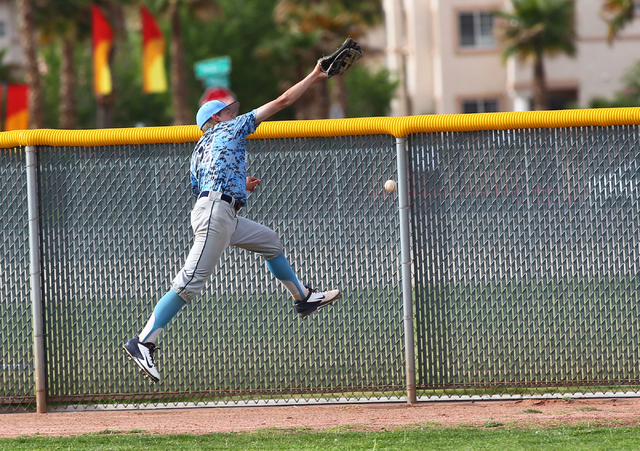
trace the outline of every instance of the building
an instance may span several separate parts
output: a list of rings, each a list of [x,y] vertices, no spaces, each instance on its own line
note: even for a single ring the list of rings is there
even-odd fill
[[[0,63],[5,65],[12,64],[16,64],[21,65],[23,61],[24,56],[19,37],[19,31],[17,21],[17,13],[15,5],[15,1],[9,0],[0,0],[0,50],[7,49],[4,58]]]
[[[398,76],[401,83],[392,106],[392,115],[397,116],[420,114],[444,114],[470,112],[527,111],[531,106],[533,70],[532,65],[513,58],[504,63],[500,46],[494,34],[495,21],[491,10],[510,8],[510,0],[383,0],[385,15],[386,56],[387,67]],[[612,98],[623,86],[621,79],[626,71],[640,58],[640,1],[637,6],[637,19],[624,28],[612,45],[607,44],[607,25],[600,15],[601,0],[575,0],[575,15],[577,38],[577,54],[575,58],[560,56],[545,59],[550,109],[559,109],[573,106],[586,107],[594,97]]]

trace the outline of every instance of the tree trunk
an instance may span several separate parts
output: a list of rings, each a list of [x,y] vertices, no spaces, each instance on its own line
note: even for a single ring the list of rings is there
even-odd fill
[[[294,105],[295,111],[295,119],[298,120],[324,119],[329,118],[330,103],[329,100],[329,92],[326,81],[321,83],[317,83],[308,88],[308,89]]]
[[[111,94],[107,95],[96,95],[96,128],[111,128],[113,125],[113,110],[114,96],[112,92]]]
[[[122,2],[122,0],[111,0],[105,5],[108,12],[109,19],[110,19],[114,34],[114,39],[119,40],[122,44],[126,44],[126,24],[124,10],[123,6],[127,2]]]
[[[61,67],[60,78],[60,128],[65,129],[76,129],[76,111],[75,90],[76,80],[74,68],[74,57],[75,41],[74,37],[64,37],[62,43]]]
[[[543,56],[541,52],[536,55],[534,66],[534,75],[533,98],[533,110],[545,110],[548,108],[547,103],[547,93],[546,80]]]
[[[330,112],[330,106],[329,91],[327,81],[311,85],[307,90],[294,104],[296,120],[301,120],[324,119],[329,118]],[[310,66],[303,64],[297,66],[295,71],[296,75],[296,80],[302,80],[308,72],[304,72],[304,68]]]
[[[25,56],[25,63],[26,81],[29,86],[29,93],[28,106],[30,122],[30,128],[43,128],[44,122],[44,104],[42,84],[38,68],[36,41],[36,33],[31,0],[17,0],[18,22],[20,33],[20,39]]]
[[[171,60],[171,91],[175,125],[182,125],[193,124],[194,120],[186,101],[186,75],[184,65],[184,46],[178,4],[177,0],[172,0],[170,6],[169,12],[171,24],[171,42],[170,46]]]

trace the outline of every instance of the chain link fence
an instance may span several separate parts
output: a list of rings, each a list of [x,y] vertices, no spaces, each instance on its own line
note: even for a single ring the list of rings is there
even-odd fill
[[[189,163],[193,143],[38,148],[40,220],[48,409],[116,408],[223,404],[406,400],[405,350],[400,272],[398,198],[382,189],[385,179],[397,179],[396,139],[385,134],[330,138],[291,138],[250,140],[248,168],[263,181],[240,213],[279,232],[288,258],[302,281],[318,289],[341,288],[342,300],[303,321],[297,318],[287,291],[273,278],[260,257],[239,249],[227,250],[204,293],[187,306],[170,324],[159,340],[158,364],[164,380],[152,385],[125,356],[121,344],[141,330],[154,306],[184,262],[191,245]],[[609,391],[635,392],[640,387],[638,337],[640,142],[638,125],[521,130],[411,134],[407,139],[415,327],[416,378],[419,400],[501,395],[531,395]],[[2,285],[0,410],[34,409],[24,151],[17,149],[2,153]]]
[[[0,155],[0,185],[2,196],[0,203],[0,373],[1,377],[0,390],[0,406],[5,410],[13,411],[32,407],[35,403],[33,372],[31,306],[29,295],[29,251],[27,217],[27,194],[25,169],[25,152],[18,148],[1,150]]]
[[[622,126],[427,134],[412,135],[410,141],[412,212],[418,358],[418,386],[424,397],[442,396],[636,391],[640,385],[638,336],[640,312],[638,289],[640,285],[640,135],[638,126]]]
[[[261,257],[237,248],[226,252],[207,289],[174,319],[159,341],[158,365],[164,379],[156,385],[143,378],[121,349],[122,343],[140,332],[156,303],[182,265],[193,241],[188,215],[194,203],[189,185],[189,159],[193,145],[117,146],[94,148],[44,148],[40,151],[44,297],[47,336],[48,404],[143,404],[237,402],[244,400],[359,399],[402,395],[403,359],[399,282],[397,275],[397,217],[394,197],[383,190],[380,181],[393,176],[394,144],[388,137],[301,140],[303,139],[250,141],[249,167],[263,182],[240,214],[273,228],[281,235],[287,257],[302,281],[316,288],[339,288],[344,292],[341,301],[304,321],[297,318],[287,291],[272,276]]]

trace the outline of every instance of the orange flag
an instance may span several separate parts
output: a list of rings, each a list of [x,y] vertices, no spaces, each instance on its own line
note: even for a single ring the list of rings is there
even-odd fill
[[[7,96],[5,123],[5,131],[28,129],[29,125],[28,99],[29,91],[29,87],[25,84],[13,84],[7,86],[7,89],[6,98]]]
[[[112,88],[111,72],[109,65],[109,57],[112,49],[113,37],[112,29],[100,9],[94,4],[91,5],[92,13],[93,49],[94,93],[102,95],[111,94]]]
[[[143,51],[143,91],[146,93],[154,93],[165,92],[167,89],[167,83],[164,60],[165,52],[165,43],[164,36],[159,27],[156,21],[145,6],[141,4],[140,9],[142,21]]]

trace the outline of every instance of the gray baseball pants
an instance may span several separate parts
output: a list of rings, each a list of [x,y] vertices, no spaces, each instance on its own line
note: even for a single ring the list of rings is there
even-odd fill
[[[283,249],[281,242],[277,233],[267,227],[242,217],[237,217],[237,212],[232,205],[221,199],[221,193],[211,191],[208,196],[198,199],[191,213],[191,223],[195,236],[194,243],[184,266],[175,278],[171,287],[184,301],[189,302],[201,292],[226,248],[231,245],[245,249],[259,254],[267,260],[272,260],[279,256]]]

